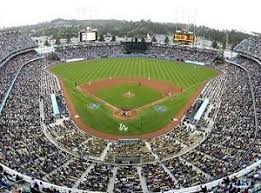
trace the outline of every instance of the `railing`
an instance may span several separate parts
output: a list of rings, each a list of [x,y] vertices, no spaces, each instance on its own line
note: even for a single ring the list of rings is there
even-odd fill
[[[20,72],[23,68],[26,65],[30,63],[43,58],[44,57],[39,57],[28,61],[21,66],[15,76],[8,90],[4,96],[3,101],[1,101],[0,112],[0,116],[2,112],[6,102],[15,83],[17,79],[18,75],[19,77]]]
[[[12,58],[17,55],[28,52],[34,50],[35,47],[30,47],[28,48],[27,48],[20,50],[15,51],[10,53],[6,56],[4,58],[0,59],[0,68],[6,64],[4,63],[6,63]]]
[[[96,191],[88,191],[70,188],[69,188],[62,186],[55,185],[41,180],[35,179],[32,177],[25,175],[22,174],[16,171],[15,171],[4,165],[0,164],[3,168],[8,174],[21,177],[23,180],[31,184],[37,183],[39,185],[40,183],[42,187],[50,188],[54,188],[60,191],[60,192],[67,193],[99,193]],[[101,193],[103,192],[98,192]]]

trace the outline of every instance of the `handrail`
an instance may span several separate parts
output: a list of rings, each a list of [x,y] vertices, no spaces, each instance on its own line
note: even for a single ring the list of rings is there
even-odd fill
[[[0,68],[6,64],[9,60],[16,56],[24,53],[29,52],[34,50],[34,47],[30,47],[30,48],[23,49],[19,51],[20,50],[16,51],[15,51],[11,53],[5,57],[1,59],[0,60]]]
[[[41,184],[42,184],[41,186],[48,188],[54,188],[60,191],[60,192],[69,193],[104,193],[106,192],[96,191],[90,191],[77,189],[65,187],[66,186],[60,186],[46,182],[42,180],[36,179],[27,175],[21,174],[21,173],[14,170],[0,163],[0,166],[2,166],[6,172],[12,175],[16,175],[22,177],[24,181],[25,181],[31,184],[37,183],[38,185]]]
[[[258,117],[257,119],[256,103],[255,96],[253,87],[250,74],[249,73],[246,68],[240,65],[235,62],[231,61],[226,61],[229,63],[237,66],[246,71],[248,76],[250,87],[252,100],[253,102],[253,109],[254,115],[255,129],[254,140],[251,144],[248,150],[247,150],[239,161],[235,163],[231,169],[234,169],[248,154],[253,150],[255,142],[256,142],[257,135],[259,128]]]
[[[38,57],[28,61],[21,66],[15,76],[8,90],[4,96],[3,100],[0,107],[0,116],[2,112],[6,102],[15,83],[19,75],[21,70],[22,70],[24,66],[30,63],[43,58],[42,56],[40,57]]]

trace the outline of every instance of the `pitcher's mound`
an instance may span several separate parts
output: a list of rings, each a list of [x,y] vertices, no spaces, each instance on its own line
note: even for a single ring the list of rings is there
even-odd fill
[[[135,94],[129,91],[129,92],[124,93],[123,96],[124,97],[128,98],[132,98],[136,95]]]

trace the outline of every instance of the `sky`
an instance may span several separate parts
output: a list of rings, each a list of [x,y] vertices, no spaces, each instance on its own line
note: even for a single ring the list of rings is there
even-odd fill
[[[0,27],[7,27],[24,25],[29,24],[35,24],[41,22],[49,21],[57,18],[72,19],[109,19],[130,20],[137,21],[142,19],[155,21],[158,22],[177,22],[194,23],[194,19],[197,25],[203,25],[219,29],[234,29],[246,32],[261,32],[260,18],[261,18],[261,0],[214,0],[143,0],[59,0],[3,0],[0,4]]]

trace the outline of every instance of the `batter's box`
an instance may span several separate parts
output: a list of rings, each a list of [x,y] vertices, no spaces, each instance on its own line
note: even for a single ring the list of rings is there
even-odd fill
[[[96,110],[100,108],[100,104],[92,103],[91,103],[87,105],[88,108],[92,110]]]
[[[154,107],[155,111],[159,112],[163,113],[161,112],[166,112],[167,111],[167,107],[158,105]]]

